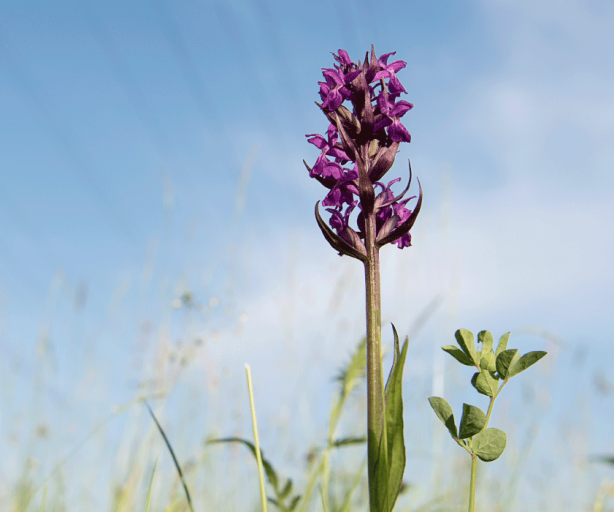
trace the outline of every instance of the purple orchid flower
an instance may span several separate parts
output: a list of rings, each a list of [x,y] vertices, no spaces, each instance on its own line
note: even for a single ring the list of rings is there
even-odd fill
[[[409,183],[402,193],[395,196],[391,188],[400,178],[393,179],[386,185],[381,181],[393,165],[400,143],[412,140],[401,119],[414,105],[398,98],[407,92],[396,75],[407,64],[399,60],[388,64],[388,58],[395,53],[385,54],[378,59],[372,45],[363,62],[354,63],[344,49],[333,55],[336,62],[334,69],[323,68],[324,83],[319,81],[321,104],[316,103],[329,121],[326,137],[318,134],[307,134],[308,141],[321,151],[312,169],[304,160],[308,173],[329,190],[322,203],[330,215],[327,223],[320,215],[318,200],[315,207],[316,220],[326,240],[341,255],[346,255],[361,261],[365,269],[366,315],[367,419],[368,469],[370,510],[393,510],[397,494],[389,495],[389,489],[400,489],[403,472],[376,472],[383,467],[379,458],[382,448],[385,406],[389,397],[384,386],[381,357],[381,333],[380,248],[393,242],[400,249],[411,246],[411,229],[416,220],[422,204],[422,188],[413,210],[406,207],[413,197],[404,199],[411,185],[411,165],[409,171]],[[395,458],[394,468],[405,467],[405,451],[403,440],[394,435],[388,441],[401,448],[388,452]],[[391,375],[402,353],[406,354],[406,344],[401,354],[395,330],[395,361]],[[357,230],[351,227],[351,216],[357,208],[358,214],[356,220]],[[396,403],[402,404],[400,392]],[[354,168],[345,167],[351,161]],[[343,106],[348,99],[351,105]]]
[[[311,176],[330,189],[322,203],[331,215],[325,235],[330,242],[335,235],[342,238],[343,242],[335,242],[334,248],[352,246],[360,255],[341,250],[340,253],[362,258],[363,242],[367,243],[365,219],[373,216],[375,229],[373,243],[383,245],[394,242],[400,249],[412,245],[409,229],[415,220],[421,204],[421,194],[414,211],[405,207],[410,199],[403,199],[403,194],[395,198],[389,187],[401,178],[393,180],[385,186],[378,181],[391,169],[400,142],[411,142],[411,135],[400,120],[414,105],[398,98],[407,92],[395,74],[407,66],[404,61],[398,60],[389,64],[388,60],[395,52],[384,54],[378,60],[372,46],[370,58],[368,52],[363,63],[354,63],[344,49],[333,55],[336,62],[333,68],[323,68],[324,82],[319,82],[322,103],[318,105],[330,121],[326,135],[308,134],[308,142],[322,150],[312,169],[306,165]],[[351,213],[357,206],[360,211],[357,219],[358,233],[349,227]],[[353,170],[343,167],[348,162],[354,162]],[[351,104],[351,110],[342,105],[348,100]],[[376,198],[376,189],[381,190]]]

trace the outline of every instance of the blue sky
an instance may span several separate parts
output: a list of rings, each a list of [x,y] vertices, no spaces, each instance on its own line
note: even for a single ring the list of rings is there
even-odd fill
[[[176,382],[167,404],[175,412],[190,389],[216,387],[220,396],[244,395],[243,362],[251,363],[257,391],[263,395],[264,440],[274,440],[284,406],[299,439],[312,443],[320,439],[330,391],[330,379],[361,335],[364,321],[362,272],[358,263],[337,256],[323,239],[313,217],[313,205],[325,195],[321,185],[309,179],[301,161],[314,162],[318,152],[303,135],[326,132],[327,121],[315,105],[322,68],[334,64],[330,52],[345,48],[356,61],[374,44],[378,55],[392,51],[408,65],[399,75],[415,108],[403,118],[413,142],[401,149],[391,174],[406,179],[408,157],[426,195],[409,250],[383,250],[383,317],[407,334],[419,313],[437,296],[441,305],[417,337],[414,360],[408,363],[407,387],[418,405],[415,421],[427,434],[434,427],[425,397],[434,389],[453,394],[454,377],[442,381],[439,347],[450,343],[455,328],[489,329],[497,336],[511,329],[521,350],[544,349],[555,352],[551,372],[533,376],[548,395],[544,424],[555,430],[576,399],[589,409],[579,429],[588,440],[585,452],[614,452],[614,440],[606,431],[612,420],[612,394],[597,391],[594,381],[614,383],[608,359],[612,357],[614,173],[614,72],[612,67],[614,8],[606,1],[344,2],[291,2],[271,1],[185,2],[158,0],[150,2],[17,2],[0,4],[0,348],[3,379],[0,442],[12,455],[0,465],[3,496],[10,488],[12,467],[29,452],[28,434],[40,421],[48,423],[55,449],[47,447],[48,459],[57,460],[101,417],[139,394],[138,384],[158,376]],[[249,434],[249,427],[203,412],[205,425]],[[181,372],[171,355],[187,352],[192,369]],[[306,401],[314,411],[307,422],[295,409]],[[408,476],[425,485],[419,465],[408,469]],[[182,308],[180,297],[190,291],[195,305]],[[192,439],[186,432],[177,418],[171,432]],[[203,401],[209,411],[217,401],[208,390]],[[589,499],[595,473],[584,473]],[[468,388],[459,400],[474,398]]]

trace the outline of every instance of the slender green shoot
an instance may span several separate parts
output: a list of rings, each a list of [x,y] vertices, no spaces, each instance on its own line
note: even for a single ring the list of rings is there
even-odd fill
[[[350,508],[350,503],[353,493],[360,483],[362,479],[366,469],[367,465],[367,460],[366,458],[362,465],[360,470],[356,474],[354,480],[351,487],[347,491],[344,502],[342,506],[339,510],[339,512],[349,512]]]
[[[42,501],[41,505],[40,512],[45,512],[46,508],[46,503],[47,489],[47,485],[45,485],[43,491]]]
[[[167,447],[171,455],[184,489],[186,496],[187,501],[191,512],[195,512],[194,511],[192,503],[188,488],[178,461],[170,443],[165,433],[153,412],[153,411],[146,400],[144,402],[147,407],[149,412],[157,427],[164,440]]]
[[[145,512],[149,512],[151,495],[152,490],[153,486],[154,476],[156,471],[157,463],[157,457],[152,471],[152,474],[150,480],[148,491],[147,493],[146,506]]]
[[[251,369],[247,363],[245,364],[248,388],[254,435],[254,443],[258,467],[259,478],[262,507],[263,512],[268,512],[263,468],[262,457],[259,444],[259,440],[256,417],[251,376]]]
[[[321,484],[319,487],[321,499],[323,512],[327,512],[325,499],[323,491]]]
[[[316,485],[318,478],[322,477],[324,487],[328,488],[327,470],[331,450],[339,446],[339,442],[335,441],[335,433],[344,407],[351,393],[366,376],[366,362],[367,358],[366,347],[366,338],[363,338],[350,360],[337,378],[340,383],[340,390],[329,415],[329,428],[327,444],[320,455],[319,462],[314,464],[304,492],[301,498],[301,504],[298,512],[308,512],[308,508],[311,502],[311,497]],[[366,443],[366,438],[354,439],[356,443]],[[356,477],[360,479],[364,471],[364,467]],[[351,498],[348,494],[347,501]]]

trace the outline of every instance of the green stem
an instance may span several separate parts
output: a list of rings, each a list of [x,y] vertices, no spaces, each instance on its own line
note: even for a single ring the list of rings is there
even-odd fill
[[[476,472],[477,474],[477,455],[472,454],[471,477],[470,485],[469,502],[469,512],[474,512],[475,502]]]
[[[469,449],[457,440],[457,442],[471,453],[472,458],[471,475],[470,487],[469,504],[469,512],[474,512],[475,500],[476,473],[477,471],[477,456]],[[507,382],[506,379],[502,384],[497,391],[494,396],[490,397],[490,401],[486,417],[486,421],[483,430],[487,428],[494,406],[495,401],[498,395],[501,391]]]
[[[365,264],[367,348],[367,384],[368,444],[369,490],[371,510],[375,510],[373,499],[374,472],[378,454],[383,422],[383,384],[381,342],[381,309],[380,284],[379,251],[375,244],[376,229],[375,224],[375,215],[369,215],[365,221],[365,242],[368,258]]]
[[[490,402],[486,417],[486,422],[483,428],[484,431],[487,428],[491,415],[494,405],[495,401],[497,397],[500,393],[505,385],[509,381],[505,380],[498,389],[494,396],[490,397]]]
[[[487,428],[491,415],[495,401],[496,395],[492,397],[490,397],[490,402],[487,413],[486,418],[486,422],[483,428],[484,431]]]

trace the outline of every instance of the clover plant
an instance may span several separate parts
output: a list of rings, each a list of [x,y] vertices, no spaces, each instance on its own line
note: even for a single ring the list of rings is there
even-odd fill
[[[499,340],[496,351],[493,347],[493,335],[487,331],[481,331],[478,335],[478,341],[481,345],[481,350],[477,350],[473,333],[462,328],[454,333],[459,346],[444,346],[443,350],[447,352],[463,365],[476,367],[478,371],[474,373],[471,383],[478,392],[491,398],[486,414],[476,406],[464,404],[460,423],[457,429],[452,409],[446,400],[440,397],[430,397],[429,401],[438,418],[443,422],[453,439],[472,456],[469,498],[469,512],[473,512],[475,505],[475,490],[478,459],[489,463],[500,457],[506,446],[506,433],[496,428],[488,428],[495,401],[509,380],[534,364],[547,354],[542,351],[533,351],[521,356],[517,349],[507,349],[509,333],[504,334]]]

